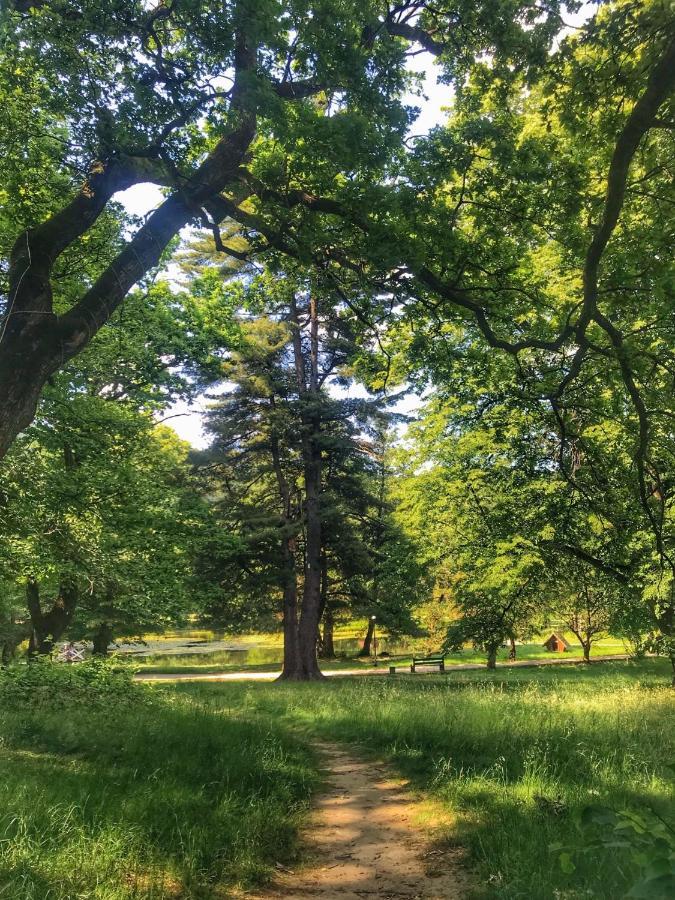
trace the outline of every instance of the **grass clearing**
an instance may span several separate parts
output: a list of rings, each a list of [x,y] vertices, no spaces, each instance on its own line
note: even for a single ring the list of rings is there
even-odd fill
[[[586,805],[597,802],[618,809],[651,807],[673,824],[671,763],[674,757],[675,711],[667,664],[652,660],[640,663],[607,663],[602,666],[459,673],[455,676],[417,678],[332,680],[319,686],[204,684],[182,685],[174,690],[203,697],[215,694],[238,708],[308,729],[322,737],[358,745],[390,760],[417,788],[441,803],[455,818],[455,826],[445,834],[447,841],[466,845],[484,896],[506,898],[596,897],[621,898],[636,875],[625,855],[608,849],[588,857],[574,853],[575,872],[565,874],[549,844],[581,842],[575,818]]]
[[[622,897],[636,874],[626,853],[603,849],[590,858],[574,852],[575,872],[564,873],[549,844],[581,843],[575,817],[587,803],[602,803],[617,809],[651,807],[672,824],[672,769],[675,729],[673,696],[665,661],[648,660],[597,666],[464,672],[442,676],[334,679],[322,684],[194,683],[135,687],[150,703],[82,704],[54,709],[48,696],[37,706],[0,711],[0,898],[15,900],[184,900],[229,897],[233,886],[261,885],[279,862],[286,865],[297,857],[296,834],[319,776],[311,744],[313,736],[343,742],[388,760],[425,796],[441,807],[449,819],[440,843],[466,846],[480,896],[534,900]]]
[[[0,897],[15,900],[126,900],[130,898],[226,898],[232,886],[263,883],[277,863],[295,859],[297,830],[317,775],[312,754],[295,738],[266,716],[254,721],[232,713],[221,697],[164,695],[156,694],[156,702],[121,709],[79,706],[54,712],[45,707],[0,712]]]

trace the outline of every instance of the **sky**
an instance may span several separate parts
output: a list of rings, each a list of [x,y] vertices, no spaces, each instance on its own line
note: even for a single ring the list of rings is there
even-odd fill
[[[427,54],[412,58],[410,69],[423,75],[423,96],[409,94],[404,98],[405,102],[420,109],[420,113],[411,129],[411,135],[424,135],[433,127],[443,122],[452,99],[452,87],[437,82],[438,66]],[[204,448],[208,442],[202,428],[202,418],[208,402],[200,398],[190,406],[182,401],[175,404],[162,415],[162,421],[175,430],[178,435],[195,447]],[[156,185],[140,184],[116,195],[116,199],[123,203],[130,214],[144,216],[157,206],[162,200],[162,193]],[[565,21],[569,31],[583,24],[597,8],[598,3],[584,3],[578,13],[565,15]],[[395,407],[398,412],[413,414],[419,406],[420,399],[411,392]],[[353,396],[364,396],[365,390],[356,384],[351,391]]]

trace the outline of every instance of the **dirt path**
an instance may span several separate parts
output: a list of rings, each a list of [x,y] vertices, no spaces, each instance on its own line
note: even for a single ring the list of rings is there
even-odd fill
[[[167,674],[138,672],[134,679],[141,681],[272,681],[279,677],[279,670],[259,672],[245,671],[202,674],[188,673],[175,673]],[[514,668],[533,668],[538,667],[583,664],[583,657],[574,656],[565,658],[523,660],[499,663],[496,671]],[[343,669],[323,670],[323,674],[328,677],[375,676],[389,675],[389,662],[377,668]],[[486,670],[485,664],[463,663],[446,665],[445,675],[463,671]],[[613,654],[604,656],[599,656],[591,660],[592,665],[604,662],[623,661],[631,659],[630,654]],[[430,673],[438,674],[437,669],[419,667],[418,676]],[[406,674],[404,667],[399,666],[399,674]]]
[[[357,758],[336,745],[322,743],[317,746],[323,757],[328,775],[328,790],[318,797],[304,837],[309,865],[297,871],[282,871],[272,887],[264,892],[246,896],[255,900],[327,898],[338,900],[363,900],[370,897],[379,900],[459,900],[468,893],[469,878],[460,863],[461,851],[435,848],[431,837],[442,816],[425,804],[416,802],[402,781],[394,778],[383,765]]]

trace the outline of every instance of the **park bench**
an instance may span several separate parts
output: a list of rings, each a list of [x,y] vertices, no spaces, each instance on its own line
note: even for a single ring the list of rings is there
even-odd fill
[[[417,666],[428,665],[438,666],[441,673],[445,672],[444,654],[440,653],[436,653],[421,657],[414,657],[411,665],[410,666],[410,672],[415,673]],[[396,672],[396,666],[389,666],[389,674],[393,676]]]
[[[434,654],[430,654],[424,657],[414,657],[410,669],[411,673],[415,672],[417,666],[428,665],[437,665],[441,673],[445,672],[444,654],[439,653]]]

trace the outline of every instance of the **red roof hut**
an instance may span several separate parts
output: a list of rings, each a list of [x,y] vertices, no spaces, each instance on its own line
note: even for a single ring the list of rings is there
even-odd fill
[[[568,650],[567,642],[559,635],[555,633],[552,633],[543,646],[550,652],[563,652]]]

